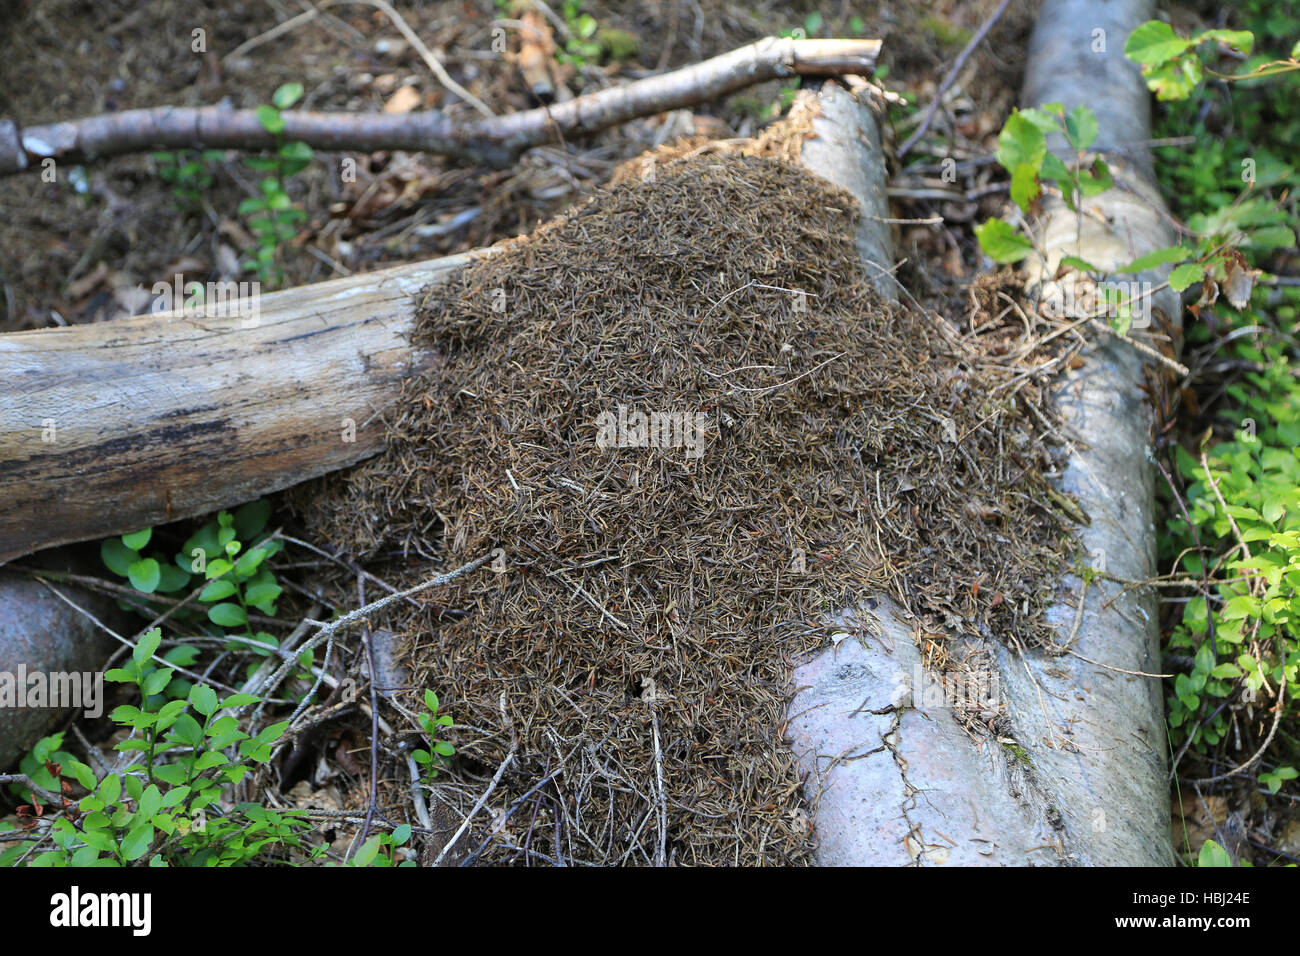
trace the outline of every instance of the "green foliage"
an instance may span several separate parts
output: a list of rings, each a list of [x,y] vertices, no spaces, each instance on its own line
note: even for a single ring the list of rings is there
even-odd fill
[[[224,159],[224,153],[219,150],[199,151],[155,152],[152,157],[157,166],[160,178],[171,185],[177,206],[183,212],[195,211],[201,208],[203,195],[214,185],[210,166]]]
[[[1199,581],[1203,572],[1214,585],[1209,603],[1204,595],[1190,598],[1167,641],[1169,650],[1193,658],[1190,672],[1176,675],[1168,702],[1170,731],[1176,745],[1190,738],[1192,746],[1205,751],[1226,740],[1238,715],[1225,701],[1252,704],[1274,690],[1283,679],[1294,688],[1300,659],[1300,428],[1300,388],[1296,382],[1296,369],[1282,342],[1266,347],[1244,340],[1234,344],[1236,357],[1258,369],[1227,389],[1237,426],[1233,438],[1209,446],[1204,464],[1179,446],[1176,450],[1179,469],[1187,483],[1185,498],[1192,529],[1178,510],[1169,517],[1163,549],[1171,562],[1181,553],[1174,569]],[[1263,782],[1273,791],[1297,773],[1292,766],[1276,767]],[[1196,539],[1211,552],[1205,559],[1195,550]],[[1246,320],[1257,323],[1262,317],[1250,312]],[[1300,713],[1287,693],[1292,715]],[[1300,755],[1292,753],[1284,759],[1295,762]]]
[[[1133,274],[1164,265],[1173,265],[1168,282],[1179,293],[1199,282],[1211,279],[1235,307],[1245,306],[1255,279],[1241,253],[1264,252],[1296,244],[1289,213],[1274,202],[1248,193],[1286,181],[1295,171],[1264,149],[1248,156],[1253,140],[1240,138],[1225,147],[1223,139],[1201,128],[1196,151],[1171,158],[1170,193],[1195,205],[1181,210],[1196,240],[1151,252],[1114,271]],[[1059,103],[1014,112],[999,135],[997,159],[1011,177],[1010,196],[1024,214],[1033,213],[1046,185],[1055,185],[1069,209],[1076,210],[1081,200],[1103,193],[1114,184],[1104,160],[1087,152],[1101,132],[1094,113],[1082,104],[1067,113]],[[1255,40],[1250,30],[1212,30],[1190,39],[1176,37],[1168,25],[1152,21],[1133,31],[1125,50],[1141,64],[1153,89],[1167,93],[1166,99],[1185,98],[1200,80],[1198,51],[1208,43],[1218,43],[1248,54]],[[1007,221],[991,220],[975,229],[980,248],[997,263],[1014,263],[1034,253],[1031,241]],[[1065,163],[1048,149],[1051,136],[1062,136],[1076,157]],[[1245,188],[1236,197],[1224,189],[1224,165]],[[1060,264],[1084,272],[1101,272],[1078,258],[1068,257]],[[1174,75],[1190,82],[1185,90],[1175,84]],[[1116,326],[1123,335],[1127,324],[1121,314]],[[1252,76],[1273,74],[1254,70]],[[1293,144],[1300,146],[1300,129]]]
[[[1300,69],[1300,41],[1293,46],[1288,57],[1272,60],[1265,58],[1247,61],[1245,71],[1230,74],[1218,73],[1208,65],[1207,49],[1225,48],[1247,58],[1254,48],[1255,36],[1251,30],[1210,29],[1188,38],[1177,36],[1169,25],[1159,21],[1147,21],[1132,32],[1125,46],[1125,54],[1140,65],[1148,86],[1161,101],[1184,100],[1201,84],[1207,74],[1227,82],[1255,80]]]
[[[450,726],[453,722],[452,717],[445,715],[439,715],[439,700],[437,694],[430,690],[425,690],[424,697],[426,712],[418,716],[419,723],[429,737],[429,749],[416,749],[412,755],[415,760],[424,770],[423,777],[426,783],[437,777],[439,765],[445,766],[449,758],[455,754],[455,748],[449,742],[437,740],[439,728]]]
[[[309,165],[314,155],[310,146],[301,142],[283,142],[285,122],[281,111],[289,108],[303,96],[303,86],[297,83],[288,83],[279,87],[272,96],[272,104],[263,104],[257,108],[259,123],[276,139],[276,148],[269,157],[249,158],[246,163],[255,170],[265,174],[259,184],[259,195],[247,198],[240,203],[239,214],[245,216],[258,245],[253,258],[244,262],[242,267],[256,273],[261,282],[273,288],[284,283],[284,274],[281,264],[281,250],[283,245],[296,236],[298,228],[307,219],[305,211],[294,206],[286,191],[285,182]]]
[[[1039,108],[1015,110],[999,135],[997,160],[1011,176],[1010,195],[1024,214],[1034,210],[1046,184],[1055,186],[1070,209],[1075,210],[1080,199],[1097,195],[1114,185],[1109,169],[1100,157],[1086,153],[1098,136],[1099,128],[1095,115],[1088,107],[1080,105],[1067,113],[1060,103],[1051,103]],[[1005,221],[992,220],[975,229],[982,250],[996,262],[1014,263],[1032,254],[1033,246],[1029,239]],[[1073,161],[1066,163],[1048,149],[1048,137],[1054,134],[1062,136],[1076,154]]]
[[[1157,136],[1192,135],[1195,146],[1161,151],[1156,169],[1175,211],[1199,236],[1169,280],[1178,291],[1206,279],[1201,299],[1219,327],[1193,322],[1186,331],[1190,348],[1210,348],[1221,335],[1222,358],[1251,371],[1229,380],[1216,412],[1224,425],[1202,441],[1205,460],[1179,447],[1175,451],[1191,526],[1171,499],[1160,545],[1164,568],[1183,574],[1195,589],[1167,634],[1166,650],[1192,663],[1172,681],[1168,698],[1171,743],[1207,758],[1230,750],[1242,761],[1257,749],[1272,722],[1279,683],[1286,679],[1285,708],[1277,734],[1255,772],[1261,788],[1274,793],[1296,778],[1300,763],[1295,686],[1300,654],[1300,387],[1297,377],[1299,355],[1288,334],[1269,331],[1277,323],[1260,308],[1251,267],[1275,250],[1293,247],[1295,169],[1279,157],[1292,157],[1300,146],[1300,115],[1291,78],[1261,83],[1258,78],[1284,72],[1285,61],[1255,48],[1300,31],[1300,20],[1281,5],[1249,0],[1234,11],[1245,30],[1216,31],[1180,39],[1164,24],[1146,24],[1134,33],[1125,51],[1142,65],[1149,84],[1166,103]],[[1223,76],[1201,62],[1215,53],[1217,43],[1249,56],[1240,73]],[[1296,293],[1288,290],[1274,306],[1277,320],[1292,324],[1298,313]],[[1227,865],[1224,851],[1210,840],[1201,850],[1200,865]],[[1203,73],[1227,81],[1200,85]],[[1221,290],[1233,308],[1212,299]]]
[[[1212,839],[1207,839],[1199,852],[1196,864],[1197,867],[1231,867],[1232,863],[1227,851]]]
[[[594,17],[582,11],[582,4],[576,0],[564,0],[562,10],[564,19],[571,35],[566,41],[564,48],[556,53],[557,61],[573,65],[580,69],[585,66],[598,62],[603,50],[602,44],[596,35],[599,27]]]
[[[417,866],[415,860],[407,860],[396,864],[397,851],[410,840],[411,827],[405,823],[396,827],[391,834],[385,833],[377,834],[369,838],[348,862],[347,866],[362,867],[413,867]]]
[[[264,532],[272,511],[268,502],[261,500],[243,505],[232,513],[223,511],[192,534],[170,559],[155,547],[147,558],[141,553],[151,541],[151,529],[104,540],[100,552],[106,566],[144,595],[181,593],[202,585],[197,601],[200,607],[179,609],[173,616],[180,621],[198,624],[207,634],[228,638],[228,649],[249,651],[257,657],[269,657],[279,645],[276,637],[267,631],[254,629],[249,617],[253,611],[270,618],[277,614],[276,602],[283,591],[268,562],[283,549],[283,543]],[[150,619],[162,612],[164,606],[146,602],[143,606],[122,602],[124,608],[133,608]],[[169,697],[182,697],[189,692],[189,682],[179,677],[163,691]],[[182,646],[168,653],[177,656],[169,662],[183,667],[193,662],[193,650]],[[301,662],[305,670],[312,666],[313,652],[307,651]],[[249,664],[250,673],[259,666],[256,660]]]
[[[44,823],[36,841],[24,841],[0,853],[0,866],[224,866],[315,861],[328,851],[325,845],[308,848],[304,839],[313,827],[303,811],[276,811],[255,803],[230,804],[228,793],[258,765],[266,764],[290,725],[286,720],[252,732],[241,727],[237,712],[261,701],[256,695],[237,693],[222,699],[210,685],[186,681],[175,669],[193,664],[198,652],[185,644],[162,653],[162,633],[156,626],[140,637],[127,663],[104,674],[107,681],[135,686],[140,703],[119,705],[108,716],[130,734],[113,748],[134,761],[115,772],[100,774],[63,749],[63,732],[40,740],[19,767],[43,791],[64,795],[63,806],[28,813]],[[262,500],[219,515],[192,534],[171,561],[156,550],[141,557],[155,538],[150,528],[106,540],[100,547],[106,564],[145,594],[160,593],[162,577],[178,573],[173,590],[202,586],[198,600],[207,605],[204,623],[224,628],[232,649],[263,656],[274,652],[275,638],[263,632],[249,634],[249,608],[273,617],[281,589],[265,564],[283,545],[265,533],[271,506]],[[429,749],[413,753],[429,782],[456,751],[449,742],[437,740],[440,730],[453,724],[450,716],[440,714],[437,694],[426,690],[420,724],[429,737]],[[347,864],[351,866],[415,866],[414,860],[399,861],[399,851],[411,838],[410,825],[370,837]],[[24,787],[10,786],[15,796],[35,807],[41,798]],[[16,831],[14,824],[0,822],[0,832]]]
[[[124,772],[100,774],[59,748],[62,733],[41,741],[23,764],[40,766],[32,779],[47,790],[71,794],[83,789],[86,795],[66,806],[44,835],[51,847],[31,854],[23,844],[0,855],[0,865],[13,865],[28,855],[32,866],[126,866],[148,859],[148,866],[225,866],[282,860],[289,847],[304,849],[303,836],[312,826],[300,811],[277,812],[248,802],[223,810],[218,805],[227,789],[241,781],[254,765],[267,763],[289,723],[274,724],[251,736],[240,729],[232,710],[260,701],[253,695],[235,694],[223,700],[206,684],[192,686],[187,697],[162,703],[158,692],[171,681],[173,669],[155,666],[162,633],[156,627],[141,637],[125,666],[107,671],[105,680],[136,686],[141,704],[117,706],[110,717],[132,733],[113,748],[120,753],[140,755]],[[313,859],[325,851],[320,846],[306,854]]]

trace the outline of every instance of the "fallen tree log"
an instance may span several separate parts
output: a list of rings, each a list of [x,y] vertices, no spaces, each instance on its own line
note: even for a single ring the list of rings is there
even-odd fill
[[[1023,664],[1004,655],[1001,664],[1015,726],[1041,779],[1048,780],[1073,859],[1088,865],[1173,865],[1172,846],[1157,594],[1152,587],[1127,588],[1122,582],[1148,581],[1157,576],[1153,418],[1143,357],[1127,342],[1105,334],[1094,340],[1081,368],[1066,372],[1056,392],[1066,424],[1083,441],[1071,447],[1061,484],[1092,518],[1079,534],[1087,568],[1111,576],[1089,584],[1074,574],[1062,582],[1069,596],[1051,611],[1063,639],[1075,635],[1068,654],[1034,654]],[[1092,150],[1104,156],[1117,185],[1088,201],[1088,215],[1078,216],[1057,199],[1049,199],[1037,226],[1037,242],[1047,257],[1028,263],[1027,282],[1049,296],[1061,258],[1073,255],[1112,271],[1142,255],[1175,244],[1172,220],[1156,186],[1150,149],[1150,94],[1138,68],[1121,52],[1131,31],[1156,13],[1150,0],[1047,0],[1031,40],[1022,103],[1030,107],[1059,101],[1067,111],[1082,103],[1092,108],[1101,132]],[[1181,299],[1167,284],[1169,265],[1136,276],[1150,296],[1151,332],[1179,335]],[[1062,137],[1048,146],[1064,159],[1074,156]]]
[[[95,324],[0,335],[0,448],[0,561],[63,543],[90,539],[208,513],[353,464],[380,451],[384,439],[381,412],[422,358],[408,347],[416,291],[462,267],[469,255],[458,255],[273,293],[214,314],[170,311]]]
[[[880,50],[880,40],[801,40],[768,38],[695,65],[575,98],[564,103],[466,123],[440,112],[392,114],[290,111],[281,113],[285,126],[278,138],[263,127],[256,110],[236,110],[219,107],[155,107],[22,128],[12,121],[0,121],[0,176],[40,167],[47,158],[59,163],[80,163],[156,148],[266,149],[295,140],[323,150],[406,150],[432,152],[506,168],[526,149],[564,137],[599,131],[639,117],[698,104],[765,81],[793,76],[870,75]]]
[[[804,663],[796,672],[789,730],[807,779],[823,864],[884,865],[1167,865],[1172,863],[1163,717],[1155,597],[1150,591],[1067,577],[1060,586],[1069,597],[1048,612],[1064,651],[1014,650],[972,634],[961,636],[966,650],[993,654],[983,693],[991,710],[1007,717],[1012,735],[979,748],[956,724],[949,690],[924,671],[912,628],[890,601],[843,611],[838,622],[850,639]],[[1170,243],[1165,209],[1151,181],[1148,92],[1136,66],[1123,57],[1124,42],[1132,29],[1152,15],[1147,0],[1047,0],[1034,30],[1022,103],[1031,107],[1050,102],[1093,107],[1103,132],[1096,148],[1105,150],[1118,186],[1090,201],[1092,215],[1080,218],[1059,203],[1047,204],[1036,233],[1047,258],[1028,273],[1031,286],[1048,288],[1063,255],[1075,255],[1110,269]],[[1093,518],[1080,537],[1090,561],[1121,580],[1145,581],[1154,575],[1154,486],[1148,458],[1151,413],[1142,393],[1144,364],[1131,345],[1108,336],[1086,349],[1084,366],[1057,386],[1066,424],[1075,435],[1062,484]],[[1172,323],[1179,321],[1179,300],[1166,289],[1155,294],[1155,307]]]

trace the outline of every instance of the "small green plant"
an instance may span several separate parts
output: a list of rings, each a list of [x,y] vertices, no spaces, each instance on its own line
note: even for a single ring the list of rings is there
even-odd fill
[[[257,696],[238,692],[222,700],[208,684],[188,682],[175,668],[193,664],[198,652],[186,644],[162,653],[162,631],[155,626],[139,640],[127,665],[107,671],[105,680],[135,686],[140,703],[117,706],[109,717],[130,734],[113,748],[131,763],[101,776],[63,748],[63,732],[43,739],[21,760],[20,769],[41,792],[61,795],[61,806],[44,805],[36,791],[12,784],[23,826],[0,821],[0,833],[24,834],[45,824],[36,835],[0,852],[0,866],[222,866],[311,862],[328,852],[324,844],[308,849],[304,839],[313,826],[303,811],[277,811],[252,802],[230,805],[227,796],[257,764],[265,764],[290,724],[277,722],[252,735],[241,728],[237,712],[261,701]],[[145,596],[186,589],[197,579],[207,624],[222,628],[232,650],[266,656],[275,650],[275,638],[263,632],[249,635],[249,608],[274,616],[281,589],[265,564],[283,545],[264,531],[270,515],[270,504],[260,500],[218,515],[191,535],[171,562],[156,548],[144,555],[154,538],[151,528],[106,540],[100,547],[106,564]],[[431,690],[424,693],[426,712],[417,718],[430,743],[413,754],[430,783],[456,750],[438,736],[453,718],[439,712],[439,697]],[[409,842],[412,827],[404,825],[366,840],[348,866],[415,866],[413,859],[399,860],[401,848]],[[309,670],[309,654],[299,660]]]
[[[124,770],[97,775],[88,765],[59,750],[62,734],[43,740],[30,757],[42,761],[43,777],[35,782],[56,793],[71,794],[80,786],[87,794],[74,802],[64,797],[64,805],[44,836],[52,846],[31,857],[32,866],[125,866],[148,858],[148,865],[224,866],[283,860],[289,848],[298,848],[314,859],[326,851],[323,846],[305,852],[302,837],[312,824],[298,811],[279,812],[246,802],[223,810],[218,806],[227,788],[239,784],[254,765],[269,762],[273,746],[288,728],[288,721],[271,725],[252,736],[242,731],[232,710],[259,702],[255,695],[235,694],[222,700],[206,683],[192,686],[187,698],[161,703],[161,694],[175,671],[154,661],[162,633],[154,627],[137,642],[128,665],[107,671],[105,680],[134,685],[140,694],[140,705],[121,705],[110,716],[132,734],[115,746],[116,752],[140,756]],[[0,865],[13,865],[39,848],[21,844],[0,854]],[[28,792],[27,798],[35,806],[38,797]]]
[[[127,579],[142,596],[183,592],[206,582],[197,599],[206,609],[181,608],[174,616],[184,622],[196,622],[210,635],[227,638],[229,648],[249,651],[260,658],[272,655],[279,646],[278,639],[267,631],[254,629],[249,618],[253,610],[267,617],[275,617],[277,600],[283,591],[267,562],[283,549],[283,542],[264,532],[272,510],[268,501],[258,500],[230,512],[223,511],[192,534],[171,560],[156,548],[146,557],[143,552],[153,539],[151,528],[102,541],[101,556],[109,570]],[[187,667],[198,656],[195,648],[183,646],[168,651],[169,663]],[[151,618],[162,611],[163,605],[146,601],[144,605],[119,602]],[[171,696],[188,694],[188,682],[181,678],[167,691]],[[305,670],[313,666],[313,651],[306,651],[300,661]],[[255,661],[249,664],[250,673],[260,665]]]
[[[1042,107],[1014,111],[999,135],[997,160],[1011,175],[1010,196],[1024,213],[1029,213],[1042,193],[1045,184],[1055,185],[1069,208],[1075,210],[1080,199],[1097,195],[1114,185],[1109,169],[1099,155],[1088,158],[1087,151],[1099,134],[1098,122],[1090,108],[1081,105],[1066,113],[1061,103],[1051,103]],[[975,230],[982,250],[997,262],[1012,263],[1021,260],[1034,251],[1029,239],[1010,224],[1000,219],[992,219]],[[1075,161],[1067,164],[1047,149],[1047,135],[1061,133],[1076,153]]]
[[[160,178],[173,187],[172,191],[178,208],[185,213],[201,208],[203,195],[214,185],[211,166],[224,158],[224,153],[219,150],[155,152],[152,157],[157,166]]]
[[[1206,320],[1187,323],[1187,347],[1240,368],[1213,382],[1214,407],[1197,412],[1217,420],[1208,431],[1174,449],[1174,474],[1182,479],[1181,492],[1162,489],[1167,520],[1159,539],[1162,570],[1183,581],[1188,588],[1165,635],[1166,656],[1178,673],[1168,687],[1167,704],[1171,746],[1216,768],[1241,767],[1241,776],[1253,775],[1263,793],[1276,793],[1300,775],[1296,686],[1300,655],[1300,360],[1290,329],[1300,312],[1296,291],[1285,287],[1269,292],[1269,310],[1255,284],[1270,257],[1293,246],[1295,169],[1285,162],[1300,146],[1300,119],[1293,82],[1300,45],[1292,46],[1289,59],[1255,50],[1275,37],[1297,35],[1300,21],[1285,4],[1246,0],[1233,8],[1234,22],[1251,30],[1211,30],[1185,39],[1155,20],[1136,29],[1125,46],[1162,104],[1157,136],[1192,135],[1192,148],[1161,151],[1156,169],[1173,208],[1196,235],[1182,247],[1184,262],[1170,249],[1171,286],[1180,291],[1201,281],[1201,295],[1192,312]],[[1230,865],[1225,850],[1208,840],[1197,856],[1198,865]],[[1229,74],[1213,69],[1223,59],[1242,64]],[[1293,73],[1288,82],[1260,81],[1282,73]]]
[[[438,774],[439,765],[445,766],[448,759],[455,754],[455,747],[448,742],[438,740],[439,728],[450,726],[453,722],[452,717],[438,714],[440,704],[437,694],[431,690],[426,689],[424,693],[424,701],[426,712],[418,716],[418,721],[429,737],[429,749],[416,749],[412,755],[417,764],[424,768],[423,776],[426,783],[432,781]]]
[[[1300,41],[1296,42],[1287,58],[1248,63],[1245,71],[1229,74],[1219,73],[1208,66],[1204,51],[1208,45],[1221,46],[1243,56],[1250,56],[1255,40],[1253,32],[1246,30],[1210,29],[1191,37],[1179,37],[1168,24],[1154,20],[1143,23],[1130,34],[1125,46],[1125,56],[1140,64],[1148,86],[1160,100],[1185,100],[1208,74],[1216,79],[1229,82],[1260,79],[1300,69]]]
[[[1243,710],[1283,683],[1295,687],[1300,657],[1300,522],[1300,396],[1291,362],[1278,345],[1266,350],[1243,343],[1236,354],[1259,369],[1227,389],[1239,417],[1235,440],[1217,442],[1201,459],[1176,445],[1177,466],[1188,483],[1185,494],[1190,527],[1180,511],[1170,518],[1166,551],[1183,553],[1174,568],[1199,581],[1203,575],[1214,583],[1215,594],[1190,597],[1167,642],[1172,651],[1192,656],[1190,672],[1177,674],[1169,701],[1169,722],[1175,742],[1210,748],[1240,733],[1239,721],[1249,717]],[[1287,763],[1259,777],[1272,792],[1297,775],[1295,767]],[[1202,558],[1194,542],[1215,543],[1213,552]],[[1211,713],[1202,719],[1206,701],[1212,702]]]
[[[250,167],[265,174],[259,184],[260,195],[244,199],[239,206],[240,215],[247,217],[250,229],[257,241],[257,248],[253,258],[242,263],[245,269],[255,272],[261,282],[273,288],[284,283],[281,247],[296,235],[298,226],[306,220],[306,212],[294,206],[286,190],[286,181],[308,166],[314,155],[312,148],[303,142],[283,142],[285,123],[282,113],[303,97],[303,86],[298,83],[287,83],[278,88],[273,95],[271,105],[263,104],[257,108],[259,123],[275,138],[276,147],[271,156],[247,159]]]
[[[564,49],[556,51],[556,59],[560,62],[574,65],[579,68],[598,62],[602,52],[602,45],[596,37],[599,27],[594,17],[582,11],[581,4],[575,0],[565,0],[562,7],[563,16],[571,35],[567,40]]]
[[[367,840],[348,863],[351,867],[417,867],[415,860],[409,859],[396,864],[397,851],[409,841],[412,828],[406,823],[394,828],[392,834],[384,833],[376,834]]]
[[[1100,132],[1094,113],[1083,104],[1066,113],[1060,103],[1013,112],[1000,134],[997,160],[1011,175],[1010,196],[1024,214],[1034,210],[1046,183],[1055,186],[1069,209],[1077,211],[1082,200],[1101,194],[1113,186],[1113,179],[1103,158],[1088,151]],[[1294,245],[1295,235],[1279,210],[1265,199],[1247,199],[1244,193],[1235,201],[1212,212],[1191,217],[1188,223],[1198,236],[1195,241],[1158,249],[1110,271],[1119,274],[1136,274],[1165,265],[1176,264],[1167,281],[1178,293],[1205,279],[1212,279],[1238,309],[1248,302],[1254,278],[1237,249],[1244,247],[1270,249]],[[980,248],[997,263],[1016,263],[1034,252],[1033,241],[1019,229],[1003,219],[991,219],[975,229]],[[1047,149],[1047,136],[1059,132],[1075,152],[1075,159],[1067,164]],[[1060,266],[1099,276],[1107,271],[1075,256],[1065,256]],[[1114,323],[1120,334],[1125,334],[1132,319],[1130,303],[1122,303]]]

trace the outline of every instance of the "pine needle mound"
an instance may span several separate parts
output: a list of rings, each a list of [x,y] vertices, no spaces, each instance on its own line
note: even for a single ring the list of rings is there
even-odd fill
[[[831,635],[831,615],[886,591],[930,629],[1031,643],[1043,639],[1039,615],[1070,540],[1047,491],[1052,456],[1026,406],[1028,391],[1003,388],[1010,377],[940,318],[881,300],[854,255],[854,199],[811,174],[772,159],[733,154],[690,158],[658,168],[654,182],[624,181],[542,230],[470,265],[448,284],[422,293],[416,342],[437,356],[433,367],[407,382],[385,454],[330,482],[306,511],[311,528],[390,578],[410,583],[495,551],[494,565],[388,612],[384,625],[404,635],[415,687],[433,687],[456,720],[460,782],[442,794],[465,813],[513,744],[517,754],[493,793],[494,837],[485,812],[467,840],[478,862],[649,863],[740,865],[810,863],[814,844],[795,762],[783,735],[793,665]]]

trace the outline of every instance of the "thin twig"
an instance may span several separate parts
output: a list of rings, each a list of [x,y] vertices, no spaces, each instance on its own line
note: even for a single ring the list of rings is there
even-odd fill
[[[929,105],[919,125],[898,150],[897,157],[901,161],[916,143],[927,131],[944,94],[956,80],[967,60],[1000,18],[1009,4],[1009,0],[1002,0],[998,7],[971,38],[940,85]]]
[[[376,612],[402,599],[430,588],[446,584],[485,565],[493,556],[489,553],[447,573],[436,575],[432,578],[408,589],[398,592],[359,608],[331,622],[324,622],[306,619],[307,624],[320,628],[317,636],[334,633],[347,629]]]
[[[61,798],[42,788],[26,774],[21,773],[13,774],[0,774],[0,785],[7,784],[19,784],[25,786],[52,806],[61,806]]]
[[[509,766],[513,763],[518,747],[518,739],[511,725],[512,742],[509,752],[498,768],[487,788],[472,808],[470,812],[433,862],[434,867],[440,866],[444,858],[469,827],[473,819],[486,803]],[[509,723],[505,707],[505,695],[503,691],[500,700],[500,706],[504,722]]]
[[[367,654],[369,679],[368,683],[371,702],[370,777],[370,790],[365,821],[363,825],[359,842],[364,843],[373,817],[377,797],[378,775],[378,744],[379,734],[378,721],[379,707],[378,702],[376,660],[373,644],[373,637],[369,624],[363,621],[362,630],[362,638]],[[364,580],[359,574],[357,580],[358,599],[360,604],[365,605]]]

